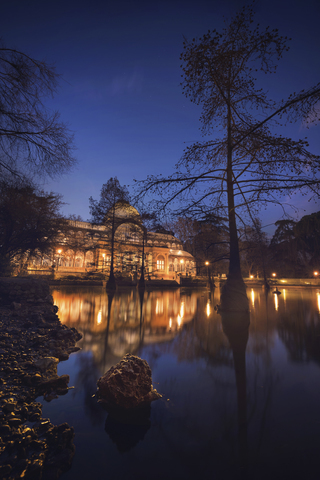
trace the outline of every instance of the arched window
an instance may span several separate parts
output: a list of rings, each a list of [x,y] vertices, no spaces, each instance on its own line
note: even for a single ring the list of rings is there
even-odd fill
[[[75,260],[75,267],[79,268],[82,267],[82,259],[80,257],[76,257]]]
[[[84,261],[84,255],[83,253],[78,251],[75,256],[75,267],[79,268],[83,267]]]
[[[165,269],[165,261],[163,256],[161,255],[160,254],[157,258],[157,270],[162,271],[166,270]]]
[[[175,258],[174,261],[174,270],[175,272],[179,272],[180,270],[180,265],[177,258]]]
[[[89,251],[87,253],[86,251],[85,259],[85,263],[87,268],[93,265],[94,261],[94,257],[93,252]]]

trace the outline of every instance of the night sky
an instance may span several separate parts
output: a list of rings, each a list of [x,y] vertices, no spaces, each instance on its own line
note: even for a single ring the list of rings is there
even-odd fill
[[[186,146],[201,138],[199,130],[200,109],[183,96],[181,86],[180,55],[184,36],[188,39],[202,35],[210,29],[221,29],[224,16],[230,16],[246,2],[237,0],[159,1],[109,1],[12,0],[1,3],[0,34],[8,47],[14,47],[34,57],[55,65],[58,73],[62,76],[58,94],[46,104],[61,113],[61,118],[75,134],[77,166],[72,173],[55,181],[48,181],[44,189],[62,194],[66,203],[62,213],[81,215],[85,221],[89,216],[89,196],[98,199],[101,187],[110,177],[117,176],[121,184],[132,185],[134,179],[143,179],[148,174],[170,174]],[[276,75],[267,76],[261,86],[268,89],[274,99],[280,99],[292,92],[308,87],[320,81],[320,0],[258,0],[256,4],[257,20],[261,25],[279,29],[281,35],[291,37],[290,50],[282,60]],[[295,139],[308,136],[311,152],[320,154],[320,126],[307,130],[298,123],[282,134],[289,134]],[[302,208],[300,215],[320,210],[319,205],[309,204],[306,199],[300,199],[298,205]],[[274,222],[282,213],[273,209],[263,213],[263,224]]]

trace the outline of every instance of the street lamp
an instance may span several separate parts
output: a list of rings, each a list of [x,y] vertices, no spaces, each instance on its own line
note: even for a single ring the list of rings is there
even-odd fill
[[[61,256],[60,256],[62,252],[62,249],[58,249],[57,251],[58,255],[58,266],[60,266],[60,264]]]
[[[272,276],[275,277],[276,277],[276,273],[272,273]]]
[[[209,269],[209,261],[205,261],[205,264],[207,268],[207,275],[208,283],[210,284]]]

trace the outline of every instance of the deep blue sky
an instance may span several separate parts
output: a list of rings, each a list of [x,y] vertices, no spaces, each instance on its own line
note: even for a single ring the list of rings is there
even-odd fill
[[[142,179],[148,174],[170,174],[186,145],[200,138],[199,125],[200,109],[185,98],[179,85],[181,72],[179,57],[182,50],[183,35],[189,39],[205,34],[208,29],[221,28],[224,15],[229,16],[241,7],[245,1],[231,0],[124,1],[96,0],[86,1],[62,0],[11,0],[1,4],[0,33],[7,45],[16,48],[56,66],[56,70],[62,75],[59,92],[47,105],[61,113],[61,117],[75,133],[78,165],[72,173],[56,181],[48,181],[45,189],[61,193],[67,203],[63,213],[80,215],[85,219],[89,218],[88,197],[98,198],[102,184],[113,176],[117,176],[121,184],[132,185],[133,178]],[[257,20],[261,25],[279,29],[282,35],[292,37],[291,48],[280,64],[277,75],[268,77],[267,87],[274,98],[282,98],[291,92],[306,88],[320,80],[320,0],[256,0]],[[320,154],[320,126],[305,131],[298,123],[291,128],[290,133],[294,138],[309,136],[311,149],[315,153]],[[280,210],[264,212],[264,223],[271,223],[281,216]],[[298,205],[307,209],[299,215],[319,210],[318,205],[309,205],[304,198]]]

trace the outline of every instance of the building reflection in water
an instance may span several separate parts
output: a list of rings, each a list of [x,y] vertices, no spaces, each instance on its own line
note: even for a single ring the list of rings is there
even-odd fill
[[[197,293],[183,294],[178,290],[144,292],[141,297],[136,289],[119,290],[113,295],[108,295],[101,289],[83,289],[74,293],[66,288],[53,290],[54,303],[59,307],[59,317],[62,323],[71,327],[75,327],[83,334],[82,347],[83,351],[90,350],[97,357],[104,355],[106,345],[101,349],[101,343],[106,339],[102,334],[107,334],[108,340],[108,351],[115,357],[121,357],[128,352],[135,353],[141,345],[170,341],[184,325],[192,320],[196,311],[197,303]],[[95,358],[99,361],[103,358]]]

